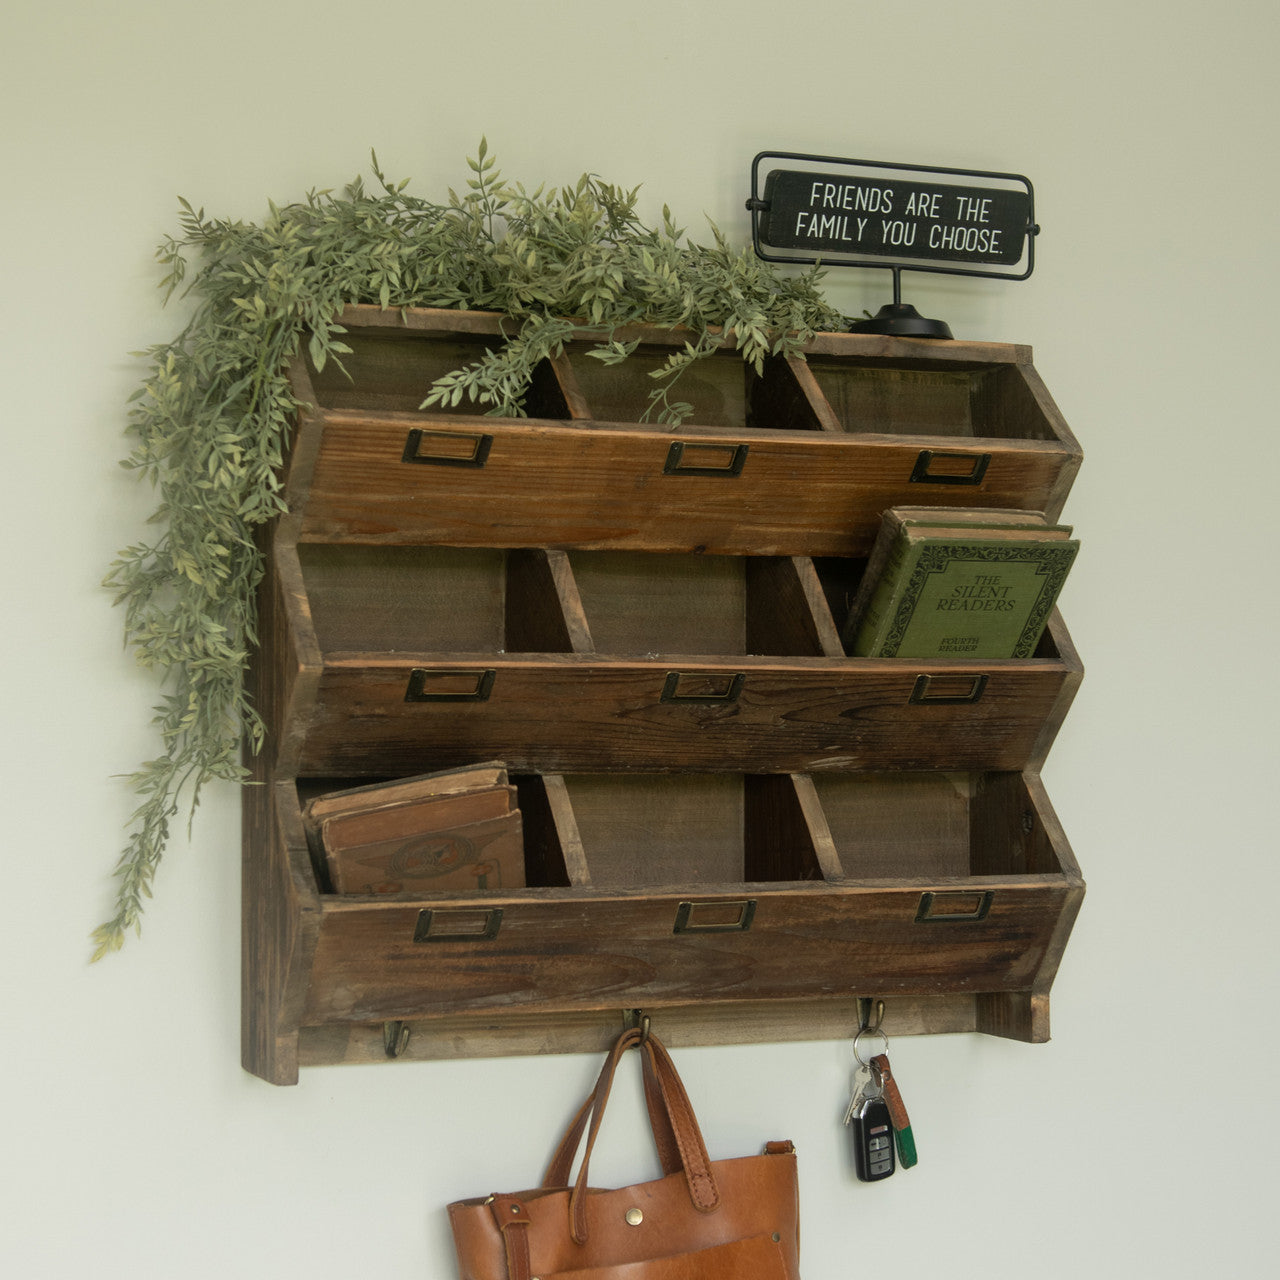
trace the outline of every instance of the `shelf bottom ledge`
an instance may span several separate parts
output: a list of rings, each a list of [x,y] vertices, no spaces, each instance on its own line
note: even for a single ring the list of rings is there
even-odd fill
[[[625,1026],[633,1011],[619,1009],[570,1012],[510,1011],[411,1019],[395,1024],[334,1023],[300,1028],[297,1061],[300,1067],[498,1057],[540,1054],[596,1053],[606,1050]],[[660,1007],[645,1010],[668,1047],[682,1047],[852,1039],[859,1018],[858,997],[806,1001]],[[884,1029],[891,1036],[979,1032],[1037,1044],[1049,1040],[1048,993],[1024,992],[897,997],[868,992],[885,1001]],[[388,1042],[399,1048],[393,1057],[388,1051]]]

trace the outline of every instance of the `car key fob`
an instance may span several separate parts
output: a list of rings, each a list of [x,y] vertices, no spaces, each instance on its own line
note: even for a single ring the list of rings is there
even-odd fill
[[[854,1147],[855,1171],[859,1180],[867,1182],[879,1181],[895,1173],[896,1164],[893,1129],[888,1106],[882,1097],[876,1096],[863,1099],[850,1116],[849,1127]]]

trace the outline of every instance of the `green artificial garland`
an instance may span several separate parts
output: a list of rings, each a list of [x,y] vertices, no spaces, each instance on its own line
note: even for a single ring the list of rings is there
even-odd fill
[[[182,238],[167,237],[156,254],[169,271],[162,283],[166,300],[186,281],[189,251],[198,265],[187,289],[198,301],[192,320],[174,340],[149,349],[150,373],[133,397],[129,430],[138,443],[124,465],[142,472],[159,491],[157,538],[122,550],[105,580],[125,609],[125,636],[143,665],[162,673],[164,693],[155,713],[163,751],[130,776],[141,800],[115,872],[118,888],[115,914],[94,931],[95,960],[120,946],[139,921],[183,794],[194,807],[209,779],[244,780],[241,740],[259,750],[264,726],[244,691],[243,674],[255,634],[254,593],[262,570],[253,530],[283,511],[280,474],[296,408],[284,368],[305,337],[317,368],[347,352],[338,318],[344,304],[493,310],[510,318],[510,340],[499,350],[434,382],[423,407],[469,400],[491,415],[522,416],[520,401],[536,366],[585,323],[600,335],[592,354],[608,363],[624,360],[636,346],[615,339],[616,328],[637,322],[690,330],[689,341],[656,373],[649,417],[675,427],[692,409],[669,396],[682,370],[732,338],[741,357],[759,369],[767,355],[797,351],[815,331],[845,328],[848,322],[818,294],[818,270],[786,278],[746,249],[732,250],[713,224],[713,245],[691,244],[664,206],[661,229],[646,226],[636,214],[636,194],[587,175],[560,190],[505,185],[482,139],[465,192],[440,205],[407,194],[408,180],[392,185],[373,158],[374,193],[358,178],[341,196],[314,190],[302,202],[271,207],[263,224],[212,220],[182,200]]]

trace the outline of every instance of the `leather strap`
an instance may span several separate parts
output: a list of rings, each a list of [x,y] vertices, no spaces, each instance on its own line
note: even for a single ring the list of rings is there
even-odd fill
[[[585,1145],[578,1173],[569,1202],[570,1234],[576,1243],[583,1244],[588,1238],[586,1215],[586,1196],[589,1162],[598,1134],[618,1063],[623,1053],[641,1043],[641,1030],[632,1027],[619,1038],[606,1060],[594,1091]]]
[[[573,1161],[597,1096],[593,1089],[569,1126],[550,1162],[540,1185],[545,1189],[563,1187],[569,1184]]]
[[[709,1157],[692,1106],[673,1062],[662,1043],[650,1035],[644,1046],[653,1059],[656,1078],[665,1106],[665,1113],[671,1124],[689,1187],[691,1200],[696,1208],[704,1212],[711,1212],[719,1206],[719,1195],[711,1169]]]
[[[571,1237],[580,1245],[588,1240],[587,1197],[590,1158],[597,1138],[618,1063],[626,1050],[640,1047],[646,1080],[646,1102],[660,1159],[684,1172],[691,1202],[698,1211],[709,1212],[719,1206],[719,1196],[702,1136],[689,1100],[667,1050],[651,1032],[647,1037],[636,1027],[620,1036],[604,1063],[593,1092],[574,1119],[550,1165],[544,1185],[568,1185],[568,1171],[585,1130],[586,1143],[569,1203]]]
[[[663,1173],[670,1174],[681,1170],[681,1161],[679,1147],[670,1119],[662,1103],[661,1092],[656,1076],[651,1055],[642,1053],[644,1095],[652,1133]]]
[[[887,1054],[881,1054],[871,1058],[871,1063],[880,1073],[884,1099],[889,1110],[892,1124],[895,1130],[900,1131],[911,1128],[909,1117],[896,1082],[893,1077]]]
[[[665,1176],[682,1169],[679,1147],[665,1109],[650,1056],[646,1054],[642,1056],[645,1102],[661,1168]],[[547,1168],[541,1183],[542,1188],[568,1187],[572,1179],[572,1167],[596,1099],[596,1089],[594,1088],[569,1126]]]
[[[493,1195],[488,1202],[503,1239],[506,1250],[508,1280],[532,1280],[528,1233],[531,1220],[522,1199],[507,1195]]]
[[[602,1066],[595,1085],[564,1135],[543,1178],[542,1187],[547,1188],[568,1186],[570,1182],[572,1165],[588,1122],[594,1113],[602,1087],[608,1089],[621,1054],[629,1045],[624,1043],[631,1035],[639,1033],[633,1029],[624,1033],[614,1045]]]

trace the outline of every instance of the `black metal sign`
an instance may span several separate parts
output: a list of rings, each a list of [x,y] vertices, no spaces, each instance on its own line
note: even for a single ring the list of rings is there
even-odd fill
[[[863,325],[866,330],[935,336],[950,336],[943,322],[925,321],[900,300],[900,272],[908,270],[1012,279],[1027,279],[1034,267],[1034,201],[1030,181],[1017,174],[853,160],[785,152],[761,152],[753,162],[750,200],[754,245],[757,255],[768,261],[887,268],[893,271],[895,317],[887,314]],[[893,320],[892,328],[878,322]]]
[[[1033,266],[1034,211],[1031,183],[1022,175],[872,162],[780,152],[761,152],[753,163],[751,209],[756,252],[765,259],[888,267],[897,262],[906,269],[1025,278]],[[772,160],[803,162],[798,167],[768,167],[761,186],[761,168]],[[987,181],[953,182],[953,176]]]
[[[819,256],[832,251],[911,259],[940,260],[981,265],[1014,265],[1021,260],[1031,211],[1028,192],[1001,188],[853,177],[849,174],[774,170],[766,176],[759,227],[761,241],[778,248],[801,249]]]

